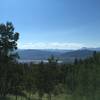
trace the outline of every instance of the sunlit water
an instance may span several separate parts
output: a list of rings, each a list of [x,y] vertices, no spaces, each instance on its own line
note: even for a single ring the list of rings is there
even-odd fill
[[[48,63],[48,60],[22,60],[18,60],[19,63],[33,63],[37,64],[41,62],[42,61],[45,63]],[[58,61],[58,63],[62,63],[62,61]]]

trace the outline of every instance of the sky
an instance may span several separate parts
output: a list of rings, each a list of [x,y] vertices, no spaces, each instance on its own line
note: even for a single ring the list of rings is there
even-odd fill
[[[5,23],[8,21],[12,22],[15,28],[15,32],[19,32],[20,34],[20,38],[18,42],[18,47],[21,49],[78,49],[84,47],[100,47],[100,0],[0,0],[0,23]]]

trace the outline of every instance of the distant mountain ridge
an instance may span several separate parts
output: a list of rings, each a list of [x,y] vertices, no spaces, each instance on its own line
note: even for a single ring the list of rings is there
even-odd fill
[[[62,54],[63,51],[58,51],[44,50],[36,50],[32,49],[34,50],[31,49],[29,50],[18,50],[18,53],[20,57],[20,59],[31,60],[38,60],[36,59],[40,60],[44,60],[51,56],[52,55],[57,56],[61,54]]]
[[[84,47],[80,49],[83,50],[88,50],[100,52],[100,47],[94,48],[90,48]]]
[[[65,50],[51,49],[45,49],[47,50],[43,49],[45,50],[37,49],[38,50],[34,49],[27,49],[25,50],[21,49],[23,50],[18,50],[18,53],[20,57],[20,60],[46,60],[47,59],[52,55],[60,59],[61,60],[68,61],[69,62],[74,60],[75,58],[80,59],[84,59],[93,55],[93,51],[100,51],[100,48],[84,48],[83,50],[83,48],[79,50]]]
[[[74,51],[62,54],[61,57],[64,61],[71,62],[73,62],[76,58],[79,59],[84,59],[92,56],[94,51],[88,50],[76,50]]]

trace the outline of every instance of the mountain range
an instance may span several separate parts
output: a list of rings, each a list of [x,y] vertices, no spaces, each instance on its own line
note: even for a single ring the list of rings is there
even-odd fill
[[[54,55],[53,56],[61,60],[62,61],[66,62],[70,62],[74,61],[75,58],[80,59],[84,59],[93,55],[94,50],[95,51],[99,52],[100,50],[100,48],[85,48],[84,46],[84,48],[77,50],[66,50],[52,49],[43,49],[45,50],[37,49],[38,50],[34,49],[24,49],[26,50],[22,49],[18,50],[18,53],[20,57],[20,60],[24,60],[26,61],[29,60],[27,61],[31,60],[29,61],[34,60],[47,60],[50,56]]]

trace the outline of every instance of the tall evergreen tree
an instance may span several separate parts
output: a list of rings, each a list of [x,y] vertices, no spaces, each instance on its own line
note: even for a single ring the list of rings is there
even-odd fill
[[[5,23],[7,24],[0,24],[0,70],[1,68],[0,73],[0,94],[1,96],[5,96],[7,94],[10,87],[9,87],[11,83],[10,82],[10,78],[12,81],[11,77],[7,77],[12,74],[10,73],[9,73],[12,69],[13,67],[11,63],[13,62],[13,64],[16,59],[16,57],[18,57],[17,53],[15,51],[17,48],[17,41],[19,38],[19,33],[15,32],[14,31],[14,27],[12,23],[10,22]]]
[[[15,60],[13,59],[17,56],[14,52],[17,48],[17,41],[19,38],[19,33],[15,32],[14,31],[14,27],[12,23],[10,22],[5,23],[7,24],[0,24],[0,61],[5,62],[7,62],[9,60]]]

